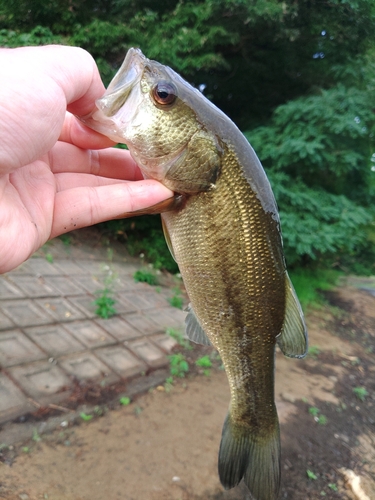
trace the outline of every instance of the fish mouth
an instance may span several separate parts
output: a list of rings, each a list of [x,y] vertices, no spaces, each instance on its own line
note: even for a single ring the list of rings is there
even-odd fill
[[[140,82],[146,64],[148,60],[139,49],[130,48],[123,63],[102,97],[96,100],[96,108],[89,114],[82,117],[78,117],[84,124],[98,132],[107,136],[116,142],[123,142],[126,137],[126,129],[131,121],[141,97],[140,85],[136,85]]]

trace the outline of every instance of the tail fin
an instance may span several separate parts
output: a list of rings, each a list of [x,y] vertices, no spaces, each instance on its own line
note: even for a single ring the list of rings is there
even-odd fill
[[[275,414],[275,424],[267,437],[254,434],[249,434],[248,429],[237,425],[231,421],[229,412],[224,423],[219,454],[219,474],[220,480],[225,489],[234,488],[244,477],[244,482],[249,489],[255,500],[277,500],[280,482],[280,441],[278,420]]]

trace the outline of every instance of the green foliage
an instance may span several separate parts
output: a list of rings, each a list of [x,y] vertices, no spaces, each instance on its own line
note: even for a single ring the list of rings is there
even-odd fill
[[[293,269],[290,273],[290,277],[303,309],[305,309],[309,306],[320,306],[324,301],[320,292],[329,290],[335,287],[342,273],[333,269],[325,269],[313,267],[309,269],[301,268]],[[313,346],[310,354],[314,355]]]
[[[168,302],[174,307],[181,309],[183,308],[183,297],[181,296],[181,292],[180,288],[176,287],[175,289],[174,287],[174,295],[170,298],[168,298]]]
[[[167,328],[166,330],[166,334],[170,336],[176,340],[179,345],[185,349],[190,350],[194,349],[188,339],[186,339],[181,331],[173,328]]]
[[[149,269],[140,269],[135,272],[133,276],[135,282],[144,282],[149,284],[150,285],[157,285],[157,278],[154,272]]]
[[[108,319],[117,313],[116,309],[114,308],[115,300],[112,296],[113,292],[108,288],[103,288],[105,289],[98,290],[94,293],[97,297],[94,301],[94,303],[97,307],[95,313],[100,317],[104,319]]]
[[[93,419],[93,415],[87,414],[84,412],[82,412],[79,414],[81,419],[85,421],[91,421],[89,420]]]
[[[127,406],[131,403],[131,399],[128,397],[121,397],[119,400],[120,404],[123,406]]]
[[[198,367],[207,368],[211,368],[212,366],[212,362],[208,354],[200,358],[195,362]]]
[[[183,354],[179,353],[175,354],[173,354],[169,356],[170,366],[170,372],[172,376],[181,377],[181,378],[185,377],[185,375],[189,370],[189,366]]]
[[[371,0],[328,0],[324,2],[303,2],[271,0],[248,1],[244,0],[166,0],[162,2],[121,0],[83,0],[77,3],[66,0],[0,0],[0,45],[6,47],[56,43],[81,46],[93,54],[106,84],[120,66],[127,48],[138,45],[149,57],[171,66],[196,85],[204,84],[206,95],[243,128],[264,164],[271,180],[280,209],[287,264],[293,267],[339,266],[346,271],[369,273],[374,271],[375,251],[374,199],[375,193],[375,117],[373,110],[375,71],[375,3]],[[105,223],[102,227],[124,241],[132,255],[143,253],[156,269],[164,268],[174,273],[178,270],[165,244],[158,216]]]
[[[356,387],[352,389],[356,397],[363,402],[369,394],[366,388],[364,387]]]
[[[313,472],[310,470],[306,470],[307,477],[312,480],[316,480],[317,479],[317,475]]]
[[[343,255],[347,264],[349,255],[354,261],[369,243],[374,231],[374,218],[375,174],[372,164],[375,148],[374,138],[375,126],[375,117],[372,111],[371,83],[366,80],[357,88],[340,85],[311,96],[299,98],[277,108],[269,125],[252,130],[247,134],[268,172],[280,210],[280,215],[284,238],[286,258],[289,265],[304,265],[310,261],[331,262]],[[374,72],[370,69],[367,78]]]

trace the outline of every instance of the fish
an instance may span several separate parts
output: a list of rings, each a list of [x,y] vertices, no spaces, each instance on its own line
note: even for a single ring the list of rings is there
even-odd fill
[[[234,123],[199,91],[188,83],[172,69],[145,57],[140,49],[131,48],[127,53],[124,62],[91,114],[81,118],[86,125],[120,143],[125,143],[145,178],[156,179],[173,191],[175,196],[141,213],[160,213],[167,244],[179,267],[190,301],[186,318],[186,335],[192,342],[215,347],[220,354],[230,386],[230,407],[224,423],[219,451],[218,470],[220,481],[225,489],[231,489],[243,480],[255,500],[276,500],[280,485],[280,431],[274,395],[275,350],[277,345],[286,356],[300,358],[307,353],[307,332],[302,310],[286,269],[278,209],[268,178],[253,148]]]

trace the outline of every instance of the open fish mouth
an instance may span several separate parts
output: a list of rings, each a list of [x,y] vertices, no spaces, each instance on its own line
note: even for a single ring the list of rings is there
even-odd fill
[[[126,142],[126,131],[129,125],[132,121],[138,105],[141,99],[141,91],[139,83],[142,77],[147,58],[142,53],[139,49],[130,48],[127,54],[125,60],[102,97],[96,100],[96,108],[89,114],[83,117],[79,117],[84,124],[98,132],[107,136],[116,142]]]

